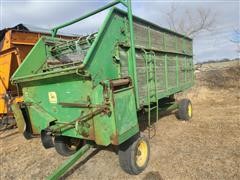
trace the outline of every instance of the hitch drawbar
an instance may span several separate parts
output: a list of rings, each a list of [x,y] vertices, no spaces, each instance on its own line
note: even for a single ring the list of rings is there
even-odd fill
[[[81,148],[74,154],[68,159],[60,166],[49,176],[48,175],[47,180],[54,180],[58,179],[67,172],[67,170],[71,167],[91,148],[91,145],[90,144],[86,144]]]

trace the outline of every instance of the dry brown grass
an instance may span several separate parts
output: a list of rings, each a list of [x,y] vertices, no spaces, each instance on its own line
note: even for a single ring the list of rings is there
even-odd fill
[[[185,122],[177,121],[173,114],[160,119],[156,125],[157,131],[157,135],[150,141],[151,149],[151,156],[149,164],[146,170],[141,174],[137,176],[131,176],[124,173],[120,168],[118,162],[118,157],[113,151],[105,150],[96,151],[92,150],[89,154],[93,153],[90,158],[84,161],[80,161],[75,167],[65,178],[68,179],[165,179],[227,179],[240,179],[240,116],[239,112],[240,108],[239,79],[239,67],[233,67],[233,69],[227,69],[223,74],[222,70],[211,72],[200,72],[197,76],[197,82],[195,87],[186,93],[179,95],[191,97],[194,108],[194,118],[189,122]],[[16,130],[10,130],[1,134],[1,179],[43,179],[48,175],[59,165],[66,159],[55,153],[54,149],[46,150],[43,148],[39,139],[34,139],[27,141],[19,134],[15,134]]]

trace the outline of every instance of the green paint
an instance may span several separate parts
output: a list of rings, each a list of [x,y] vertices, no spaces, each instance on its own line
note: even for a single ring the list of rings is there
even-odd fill
[[[176,73],[176,79],[177,87],[179,87],[179,63],[178,56],[175,57],[176,61],[176,71],[175,69]]]
[[[68,159],[61,165],[48,177],[47,176],[47,180],[55,180],[59,179],[62,175],[64,175],[66,171],[70,169],[71,167],[72,166],[78,161],[80,157],[84,155],[90,148],[91,146],[88,144],[85,145],[73,155]]]
[[[192,55],[187,53],[186,42],[192,43],[191,39],[160,27],[154,24],[133,16],[130,1],[115,1],[106,6],[86,15],[52,29],[52,37],[45,37],[41,38],[12,77],[12,81],[23,88],[24,103],[26,103],[33,129],[38,133],[47,128],[51,129],[53,135],[59,133],[65,136],[74,137],[93,141],[97,144],[106,146],[110,144],[120,144],[128,139],[139,131],[136,112],[144,106],[150,106],[153,101],[158,109],[158,100],[160,99],[182,91],[192,86],[193,80],[189,75],[193,75],[192,64],[187,65],[185,60],[184,72],[185,82],[179,84],[179,65],[180,57],[188,57],[189,61],[192,61]],[[118,3],[122,3],[127,8],[127,12],[114,8],[109,11],[109,13],[97,33],[80,39],[68,41],[54,37],[59,29],[63,28],[78,22]],[[176,42],[183,38],[185,52],[175,52],[170,48],[172,36],[176,37]],[[163,39],[164,49],[161,50],[153,48],[155,39],[154,32],[156,31],[163,33]],[[127,86],[112,87],[112,80],[129,77],[131,81]],[[77,52],[80,55],[72,62],[65,62],[61,64],[61,56],[72,55]],[[134,30],[135,24],[137,24],[148,29],[144,35]],[[85,106],[77,107],[73,107],[63,106],[62,103],[81,104]],[[137,40],[140,36],[147,37],[145,42],[140,43],[135,41],[135,35]],[[160,89],[162,84],[160,78],[165,78],[165,89]],[[161,69],[162,77],[158,77],[157,69]],[[159,67],[159,58],[165,63]],[[143,89],[147,89],[147,97],[142,91]],[[145,54],[145,62],[141,59],[143,54]],[[146,73],[141,71],[145,65]],[[176,58],[176,63],[172,63],[174,58]],[[176,84],[172,79],[177,78]],[[123,64],[125,69],[123,74]],[[151,119],[149,114],[149,124]],[[170,66],[172,71],[168,70]],[[158,113],[156,117],[158,120]]]
[[[136,106],[138,108],[140,107],[139,102],[138,85],[137,76],[136,59],[135,47],[134,38],[133,22],[132,11],[131,0],[127,0],[127,2],[128,12],[127,12],[129,24],[130,36],[130,47],[131,55],[130,66],[132,67],[131,70],[130,74],[133,74],[133,77],[132,77],[134,85],[135,92],[135,96]]]
[[[21,68],[18,68],[13,75],[12,78],[13,79],[16,77],[20,77],[28,75],[32,75],[38,73],[43,63],[45,62],[47,53],[46,50],[46,48],[43,37],[42,39],[41,37],[40,40],[36,43],[34,47],[32,48],[31,53],[28,54],[25,59],[21,65]],[[34,67],[33,65],[34,62]]]
[[[165,88],[167,92],[168,89],[168,61],[167,54],[165,54],[164,59],[164,64],[165,78]]]
[[[137,127],[138,127],[138,123],[136,110],[135,101],[133,94],[134,94],[133,89],[131,89],[133,88],[122,91],[113,93],[114,105],[114,111],[116,126],[118,130],[117,132],[119,139],[118,141],[119,143],[120,144],[127,139],[128,139],[134,135],[139,131],[139,128],[134,128]],[[132,129],[133,128],[136,130],[132,131]],[[121,138],[124,137],[126,138]]]
[[[58,30],[59,30],[66,27],[76,23],[83,20],[96,14],[118,4],[123,2],[125,1],[121,1],[117,0],[117,1],[112,2],[103,7],[96,10],[85,15],[71,21],[65,23],[56,27],[51,30],[52,32],[52,37],[55,37],[57,34]]]
[[[14,117],[15,117],[18,129],[19,132],[23,133],[25,129],[26,125],[22,112],[20,109],[19,105],[14,103],[14,104],[11,105],[12,111],[13,109]]]
[[[176,110],[179,106],[179,104],[177,103],[171,103],[173,104],[168,104],[164,107],[159,108],[160,114],[161,112],[165,113],[167,111],[171,111]]]
[[[137,111],[144,107],[148,106],[148,125],[151,126],[151,110],[159,108],[158,100],[190,88],[193,84],[194,76],[192,58],[192,39],[163,28],[132,15],[131,0],[117,0],[103,7],[85,15],[56,27],[52,29],[52,37],[44,37],[39,40],[12,77],[12,82],[22,87],[24,102],[27,108],[32,128],[35,133],[48,129],[52,135],[58,134],[87,140],[87,142],[94,142],[99,145],[107,146],[111,144],[118,145],[124,142],[140,131],[137,116]],[[89,17],[120,3],[126,7],[127,12],[115,8],[111,9],[97,33],[75,40],[67,41],[55,37],[59,30]],[[91,146],[86,144],[75,154],[54,172],[48,179],[56,179],[63,175]],[[24,125],[23,117],[19,108],[15,106],[13,110],[22,130]],[[78,54],[77,58],[70,62],[60,62],[66,60],[66,56]],[[177,108],[176,102],[162,110],[171,110]],[[136,23],[140,27],[148,31],[135,30]],[[184,72],[184,82],[180,82],[179,77]],[[163,44],[162,48],[153,46],[158,42]],[[156,31],[164,35],[160,38],[156,35]],[[161,87],[163,79],[165,80],[165,89]],[[181,60],[184,65],[183,69],[179,68]],[[147,37],[144,42],[138,41],[143,37]],[[126,78],[130,78],[130,82],[125,84]],[[182,39],[182,47],[177,45]],[[147,88],[147,97],[143,91]],[[158,120],[158,111],[156,111],[156,120]],[[67,104],[73,104],[73,106],[64,106]],[[145,67],[146,73],[141,70]],[[154,107],[149,105],[156,103]],[[171,42],[175,37],[176,41]],[[144,60],[141,59],[144,53]],[[161,72],[156,71],[161,68]]]

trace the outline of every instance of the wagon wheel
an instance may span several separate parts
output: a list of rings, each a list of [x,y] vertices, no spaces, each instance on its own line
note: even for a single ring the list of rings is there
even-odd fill
[[[55,136],[54,143],[55,149],[60,155],[65,156],[69,156],[73,154],[84,145],[84,144],[83,140],[77,138],[73,138],[65,136]]]
[[[134,174],[136,175],[142,172],[147,166],[149,160],[150,154],[150,148],[148,139],[143,136],[135,136],[125,142],[119,146],[119,162],[122,169],[126,172],[130,174]]]
[[[191,119],[193,115],[192,108],[192,104],[190,100],[188,99],[182,99],[179,103],[178,118],[181,120],[189,120]]]

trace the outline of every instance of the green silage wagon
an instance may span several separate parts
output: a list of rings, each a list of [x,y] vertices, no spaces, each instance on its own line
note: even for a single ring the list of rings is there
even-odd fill
[[[130,174],[138,174],[144,170],[147,165],[149,157],[149,143],[146,137],[140,135],[139,125],[146,123],[150,130],[153,123],[158,120],[158,111],[163,110],[169,110],[178,109],[179,119],[188,120],[192,117],[192,108],[190,100],[184,99],[179,102],[175,102],[174,95],[191,87],[194,82],[192,46],[192,40],[185,36],[171,31],[132,15],[130,1],[115,1],[100,9],[57,27],[52,30],[52,37],[42,37],[36,44],[12,77],[12,82],[23,89],[24,102],[12,106],[13,110],[21,131],[27,139],[40,133],[43,146],[47,148],[55,146],[58,153],[65,156],[74,154],[74,158],[79,157],[93,145],[107,146],[111,144],[118,146],[119,161],[122,168]],[[98,32],[72,40],[65,40],[56,38],[57,31],[60,29],[82,20],[113,6],[119,3],[123,4],[127,8],[126,12],[116,8],[111,9]],[[140,111],[146,111],[147,117],[143,120],[139,118]],[[53,177],[59,176],[63,170],[56,172]]]

